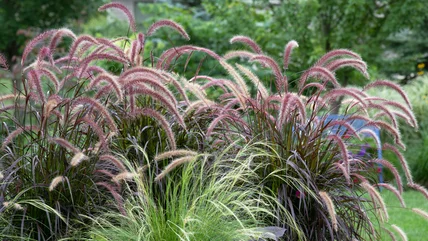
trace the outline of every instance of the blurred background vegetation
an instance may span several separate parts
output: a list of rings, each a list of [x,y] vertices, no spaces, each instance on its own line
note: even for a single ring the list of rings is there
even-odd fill
[[[221,55],[233,50],[246,49],[240,44],[230,44],[229,40],[236,35],[244,35],[252,38],[260,45],[265,53],[277,60],[281,60],[285,44],[291,40],[296,40],[300,46],[294,51],[287,74],[292,86],[304,69],[308,68],[321,56],[332,49],[347,48],[359,53],[369,66],[370,80],[387,78],[403,85],[410,95],[420,127],[418,132],[402,129],[403,135],[408,148],[405,154],[410,163],[416,181],[428,186],[428,178],[423,174],[428,172],[428,121],[424,114],[428,109],[428,79],[426,74],[428,65],[428,4],[424,1],[414,0],[211,0],[120,0],[132,9],[140,32],[145,32],[150,25],[157,20],[168,18],[180,23],[190,35],[190,41],[183,40],[180,36],[169,31],[159,31],[146,42],[146,63],[150,63],[150,56],[158,56],[169,47],[191,44],[211,49]],[[97,13],[97,7],[109,1],[105,0],[67,0],[59,1],[37,0],[0,0],[0,52],[5,54],[12,69],[19,68],[18,63],[25,42],[44,30],[66,26],[77,33],[88,34],[99,37],[125,36],[128,31],[127,23],[111,12],[105,13]],[[212,76],[226,75],[217,62],[200,53],[193,53],[188,65],[185,56],[175,62],[174,71],[189,78],[199,74],[208,74]],[[338,78],[342,85],[350,85],[361,86],[369,81],[356,71],[345,70],[338,72]],[[271,80],[270,71],[262,69],[256,64],[250,66],[267,84]],[[248,62],[242,59],[237,61],[248,66]],[[385,92],[380,94],[388,97],[391,93]],[[22,78],[13,75],[12,79]]]

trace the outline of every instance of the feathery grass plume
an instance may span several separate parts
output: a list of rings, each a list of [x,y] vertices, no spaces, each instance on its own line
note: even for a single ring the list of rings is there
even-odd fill
[[[25,99],[25,96],[21,95],[9,94],[1,96],[0,97],[0,102],[6,101],[9,100],[13,100],[18,98],[21,99]]]
[[[381,227],[385,232],[386,230],[386,233],[390,236],[392,241],[397,241],[397,240],[393,232],[383,227]]]
[[[0,171],[0,182],[4,177],[4,173],[3,175],[2,171]]]
[[[226,61],[227,60],[238,57],[250,59],[255,56],[255,54],[251,52],[239,50],[234,50],[236,51],[230,51],[226,53],[223,57]]]
[[[375,142],[376,143],[376,147],[379,149],[381,149],[382,148],[380,139],[379,138],[379,137],[375,131],[374,131],[370,128],[362,128],[358,130],[358,133],[368,135],[370,135]]]
[[[193,151],[181,149],[177,149],[179,150],[176,150],[164,152],[158,155],[153,159],[156,161],[158,161],[173,157],[180,156],[194,156],[198,155],[198,153]]]
[[[6,59],[3,54],[0,54],[0,68],[5,69],[3,70],[8,70],[9,68],[9,66]]]
[[[202,86],[201,87],[202,90],[205,90],[210,87],[215,86],[216,86],[223,90],[224,93],[228,93],[229,92],[227,88],[224,86],[226,86],[225,81],[229,81],[228,80],[220,79],[216,79],[210,78],[210,81],[205,84]],[[194,79],[201,79],[202,76],[195,76],[198,78],[191,78]],[[203,79],[207,79],[209,78],[205,78]],[[191,80],[188,81],[191,82]],[[203,77],[205,77],[204,75]]]
[[[409,183],[406,185],[413,189],[417,191],[418,191],[423,194],[426,199],[428,199],[428,190],[424,187],[418,184],[414,183]]]
[[[150,36],[154,34],[159,28],[164,27],[168,27],[175,30],[181,34],[186,40],[190,40],[190,38],[189,36],[182,26],[175,22],[171,20],[163,19],[165,20],[160,20],[156,22],[150,26],[147,32],[147,36]]]
[[[410,120],[412,125],[417,129],[418,129],[418,124],[413,112],[413,111],[408,108],[400,103],[395,101],[383,101],[382,104],[390,106],[392,106],[399,109],[403,111]]]
[[[3,202],[3,206],[7,208],[10,207],[11,207],[16,210],[21,210],[25,209],[19,204],[14,202]]]
[[[113,181],[115,182],[119,182],[123,180],[131,180],[136,177],[136,173],[133,173],[125,171],[126,172],[122,172],[117,175],[113,177]]]
[[[173,102],[170,101],[166,98],[157,92],[153,90],[151,90],[147,88],[137,88],[139,89],[134,89],[128,93],[131,95],[141,94],[149,96],[154,100],[156,100],[160,102],[164,106],[175,116],[179,124],[184,128],[186,128],[183,118],[177,109]]]
[[[333,128],[338,126],[339,131],[344,129],[344,135],[349,133],[350,134],[360,140],[362,140],[361,139],[352,125],[350,124],[345,120],[331,120],[333,121],[329,121],[325,127],[327,128],[329,127],[333,127]]]
[[[131,89],[139,85],[145,87],[148,85],[155,88],[156,92],[157,91],[163,92],[161,93],[165,95],[175,104],[173,105],[177,105],[177,101],[173,94],[164,85],[157,80],[155,79],[147,78],[135,77],[135,78],[125,80],[128,81],[122,85],[123,89],[128,90],[126,89]]]
[[[74,108],[78,106],[79,105],[83,105],[87,104],[99,111],[103,117],[104,117],[108,124],[111,132],[117,132],[117,128],[115,123],[113,119],[106,108],[96,100],[92,98],[88,97],[80,97],[76,99],[74,99],[72,107]]]
[[[123,50],[116,45],[114,43],[107,39],[103,38],[98,38],[96,39],[98,43],[110,48],[114,50],[118,55],[124,59],[126,59],[129,63],[130,61],[130,60],[126,55]]]
[[[337,221],[335,208],[332,200],[329,195],[325,192],[324,191],[320,191],[319,194],[323,202],[327,208],[328,212],[330,216],[333,227],[333,228],[336,232],[338,228],[338,223]]]
[[[380,209],[378,207],[377,210],[379,211],[380,217],[382,221],[387,222],[389,218],[385,203],[378,191],[368,182],[361,182],[360,186],[364,188],[367,191],[371,198],[373,203],[379,205]]]
[[[186,53],[190,53],[194,51],[202,52],[207,54],[213,58],[220,61],[221,60],[221,56],[220,56],[213,51],[209,49],[200,47],[196,47],[191,45],[183,45],[185,46],[175,47],[170,49],[166,51],[160,56],[156,67],[160,69],[168,69],[170,65],[174,58],[177,58],[182,55]],[[162,68],[162,64],[163,65],[165,66]]]
[[[222,66],[233,78],[236,82],[237,83],[237,87],[241,90],[241,94],[235,93],[236,95],[240,95],[238,96],[236,96],[239,100],[241,97],[246,98],[250,97],[249,91],[247,85],[245,81],[237,71],[231,65],[226,62],[222,60],[219,61]],[[231,85],[227,84],[225,85],[229,86]],[[231,88],[232,92],[235,92],[232,90]],[[241,96],[242,94],[245,96]],[[244,103],[246,102],[244,101],[243,101]]]
[[[83,117],[76,121],[75,123],[76,125],[82,122],[84,122],[89,125],[90,129],[95,132],[95,133],[98,137],[100,144],[100,148],[102,149],[107,148],[107,143],[105,142],[109,140],[105,136],[103,130],[95,121],[86,116],[83,116]]]
[[[12,142],[14,138],[15,138],[19,135],[25,132],[32,131],[38,131],[39,129],[39,127],[34,125],[32,126],[28,126],[20,127],[9,134],[4,140],[2,144],[2,145],[1,149],[4,150],[6,146]]]
[[[80,63],[80,68],[78,68],[75,72],[76,76],[78,74],[78,70],[80,70],[80,74],[84,73],[89,66],[88,66],[90,62],[97,60],[108,60],[121,63],[123,64],[127,64],[128,62],[129,61],[125,58],[119,56],[111,55],[113,54],[101,53],[94,53],[85,57]]]
[[[35,65],[37,69],[40,69],[43,62],[46,57],[48,57],[50,65],[54,65],[54,62],[52,56],[51,50],[47,47],[42,47],[39,51],[39,52],[37,56],[36,65]]]
[[[40,101],[44,103],[45,101],[45,95],[44,95],[41,83],[39,74],[36,70],[32,69],[28,72],[27,77],[31,84],[35,86],[38,96],[40,99]]]
[[[257,92],[260,93],[261,97],[264,99],[266,99],[269,95],[269,94],[265,86],[253,72],[247,68],[241,65],[237,64],[236,63],[237,68],[251,80],[257,89]]]
[[[98,8],[98,11],[104,11],[107,9],[112,8],[120,10],[125,14],[129,22],[129,26],[133,32],[136,32],[136,27],[135,20],[132,14],[123,4],[116,2],[111,2],[113,3],[109,3],[105,4]]]
[[[118,210],[120,211],[122,215],[126,216],[126,211],[125,211],[122,197],[118,193],[109,183],[103,182],[97,182],[96,185],[101,186],[105,188],[111,193],[115,200],[118,206]]]
[[[275,76],[275,82],[277,90],[277,92],[287,92],[288,90],[288,82],[287,77],[282,75],[280,68],[276,62],[270,57],[263,55],[255,55],[254,57],[249,60],[252,61],[256,61],[267,66],[271,68]]]
[[[66,177],[64,176],[58,176],[56,177],[52,180],[50,185],[49,187],[49,191],[53,191],[56,187],[59,184],[65,181],[66,181]]]
[[[397,148],[392,145],[388,143],[386,143],[383,145],[383,149],[385,150],[389,150],[393,152],[399,160],[400,162],[406,177],[407,181],[407,183],[413,184],[413,179],[411,174],[410,169],[406,160],[404,156]]]
[[[80,44],[86,42],[92,44],[90,45],[96,44],[98,43],[96,39],[91,36],[87,35],[82,35],[75,39],[75,40],[70,48],[68,57],[71,59],[69,61],[73,58],[76,51]]]
[[[367,66],[365,62],[361,60],[357,59],[339,59],[335,60],[326,65],[325,67],[331,71],[334,72],[339,69],[345,67],[351,67],[359,71],[364,77],[369,78],[369,74],[367,71]]]
[[[79,152],[75,154],[71,160],[70,163],[71,166],[75,166],[79,165],[82,161],[86,160],[90,160],[89,159],[84,153],[81,152]]]
[[[370,83],[363,88],[363,91],[376,87],[388,87],[394,89],[404,100],[409,108],[412,110],[412,106],[409,99],[407,95],[399,85],[394,83],[390,81],[384,80],[377,80],[377,81]]]
[[[233,122],[238,122],[245,126],[246,126],[246,123],[244,121],[232,116],[229,114],[221,114],[212,121],[209,126],[205,134],[205,137],[210,137],[213,132],[216,126],[222,121],[226,119],[228,119],[232,121]]]
[[[87,89],[90,89],[95,86],[102,82],[105,82],[112,86],[116,93],[118,99],[121,101],[123,100],[123,96],[122,92],[121,87],[115,76],[111,75],[107,73],[101,73],[103,74],[99,74],[96,78],[91,81],[87,87]]]
[[[102,161],[108,161],[112,163],[118,168],[122,171],[126,171],[126,168],[124,164],[120,160],[113,156],[108,154],[104,154],[104,155],[99,156],[99,160]]]
[[[316,66],[314,66],[304,72],[300,78],[299,83],[299,89],[301,89],[304,85],[307,80],[311,77],[315,76],[319,76],[323,77],[322,79],[326,80],[332,83],[335,88],[339,88],[341,86],[340,85],[336,79],[333,72],[324,67]]]
[[[174,134],[171,129],[169,124],[163,115],[156,111],[156,110],[149,108],[144,108],[140,110],[136,110],[134,114],[140,114],[155,119],[161,126],[164,130],[167,136],[170,146],[171,149],[174,150],[176,149],[176,143]]]
[[[301,95],[302,95],[304,90],[311,87],[315,87],[320,91],[321,91],[325,90],[325,85],[319,83],[315,83],[315,82],[313,83],[309,83],[303,86],[304,87],[300,89],[298,94]]]
[[[337,50],[333,50],[327,53],[319,59],[315,65],[316,66],[323,66],[328,62],[335,58],[346,56],[354,57],[355,58],[361,60],[362,58],[358,54],[346,49],[335,49]]]
[[[279,99],[281,102],[280,111],[278,114],[277,121],[277,125],[278,129],[283,126],[288,116],[288,114],[292,100],[292,94],[290,93],[286,93],[283,98],[279,97]],[[271,99],[274,100],[276,99],[275,96],[270,96],[266,101],[266,102],[264,103],[269,104]]]
[[[342,160],[349,175],[350,171],[350,165],[349,161],[348,154],[349,153],[347,147],[345,143],[340,136],[339,136],[335,134],[331,134],[326,137],[327,140],[333,140],[338,146],[340,150],[342,158]]]
[[[283,66],[285,71],[286,69],[287,71],[290,60],[290,56],[292,52],[293,49],[299,46],[297,42],[294,40],[292,40],[288,42],[284,49]]]
[[[400,194],[399,190],[398,190],[393,186],[387,183],[377,183],[376,186],[385,188],[386,189],[390,191],[397,197],[400,202],[401,206],[404,208],[406,208],[406,206],[401,194]]]
[[[51,50],[51,54],[53,53],[59,41],[65,36],[67,36],[73,39],[74,40],[77,38],[75,34],[69,29],[65,28],[60,28],[62,29],[58,29],[53,35],[49,44],[49,49]]]
[[[382,159],[376,159],[368,161],[371,162],[379,164],[387,168],[391,171],[395,178],[395,180],[397,184],[399,192],[401,195],[403,192],[403,184],[401,178],[398,171],[392,163],[386,160]]]
[[[170,172],[178,166],[192,161],[195,160],[195,156],[183,156],[185,157],[178,158],[174,160],[169,164],[165,167],[165,168],[160,174],[156,176],[155,181],[159,181],[160,180],[164,177]]]
[[[345,167],[340,163],[337,162],[333,164],[335,165],[335,166],[340,169],[344,176],[347,182],[347,185],[350,185],[351,184],[350,180],[350,176],[347,170],[346,171],[346,167]]]
[[[402,229],[394,224],[392,224],[391,227],[396,231],[397,231],[400,236],[402,240],[403,241],[408,241],[407,235],[405,233]]]
[[[78,149],[79,148],[74,147],[71,143],[66,140],[62,138],[57,137],[55,138],[49,138],[49,142],[57,144],[65,148],[70,151],[71,151],[75,154],[82,152]]]
[[[398,124],[396,119],[393,113],[387,108],[384,105],[372,103],[373,102],[368,102],[370,103],[366,103],[367,107],[369,108],[376,109],[381,111],[387,115],[392,124],[394,128],[398,130]]]
[[[60,83],[58,79],[54,73],[49,70],[45,68],[41,68],[40,67],[39,72],[41,75],[41,76],[45,76],[54,84],[55,88],[55,93],[59,93],[58,92],[60,88]]]
[[[49,37],[56,32],[58,31],[56,30],[49,30],[40,34],[34,38],[28,43],[27,44],[23,52],[21,62],[21,66],[24,66],[24,63],[26,59],[29,54],[34,48],[36,45],[45,39]]]
[[[427,220],[428,220],[428,212],[425,211],[418,208],[412,208],[412,211],[417,214],[418,214],[423,217]]]
[[[230,39],[230,43],[232,44],[238,42],[242,43],[251,48],[254,52],[258,54],[262,54],[262,50],[256,42],[250,38],[246,36],[242,36],[238,35],[239,36],[235,36]]]

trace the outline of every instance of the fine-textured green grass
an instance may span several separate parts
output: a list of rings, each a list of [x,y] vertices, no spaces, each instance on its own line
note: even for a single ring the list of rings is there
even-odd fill
[[[394,224],[400,227],[407,235],[409,241],[423,241],[428,240],[428,221],[419,215],[411,211],[412,208],[418,208],[428,212],[428,202],[422,194],[418,192],[414,191],[407,191],[403,193],[403,197],[405,201],[407,208],[402,208],[398,200],[393,193],[383,190],[381,194],[388,208],[389,216],[389,222],[385,225],[388,229],[392,230],[390,225]],[[382,235],[382,240],[388,241],[392,239],[383,230]],[[400,240],[398,233],[394,232],[398,240]]]

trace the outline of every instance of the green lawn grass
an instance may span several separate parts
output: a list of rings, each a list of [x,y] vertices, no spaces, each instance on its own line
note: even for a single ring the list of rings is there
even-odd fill
[[[428,221],[419,215],[410,210],[413,208],[418,208],[428,212],[428,201],[421,193],[414,191],[407,191],[403,193],[403,195],[407,208],[402,208],[398,200],[394,194],[388,191],[382,191],[381,195],[383,197],[388,209],[389,215],[389,220],[386,226],[388,229],[392,230],[391,224],[394,224],[400,227],[407,235],[409,241],[428,241]],[[382,240],[387,241],[392,240],[386,232],[382,232]],[[394,232],[396,234],[397,240],[400,240],[398,233]]]

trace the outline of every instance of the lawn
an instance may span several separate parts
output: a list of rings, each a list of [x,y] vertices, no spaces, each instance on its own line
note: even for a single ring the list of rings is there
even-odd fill
[[[409,241],[424,241],[428,240],[428,220],[427,220],[411,211],[411,208],[418,208],[428,212],[428,203],[424,196],[418,192],[414,191],[407,191],[403,193],[403,197],[405,201],[407,208],[402,208],[398,200],[393,193],[387,191],[383,191],[382,195],[386,203],[390,217],[389,221],[387,225],[390,229],[390,225],[394,224],[400,227],[407,235]],[[384,232],[382,235],[382,240],[388,241],[392,239]],[[397,240],[400,240],[397,233]]]

